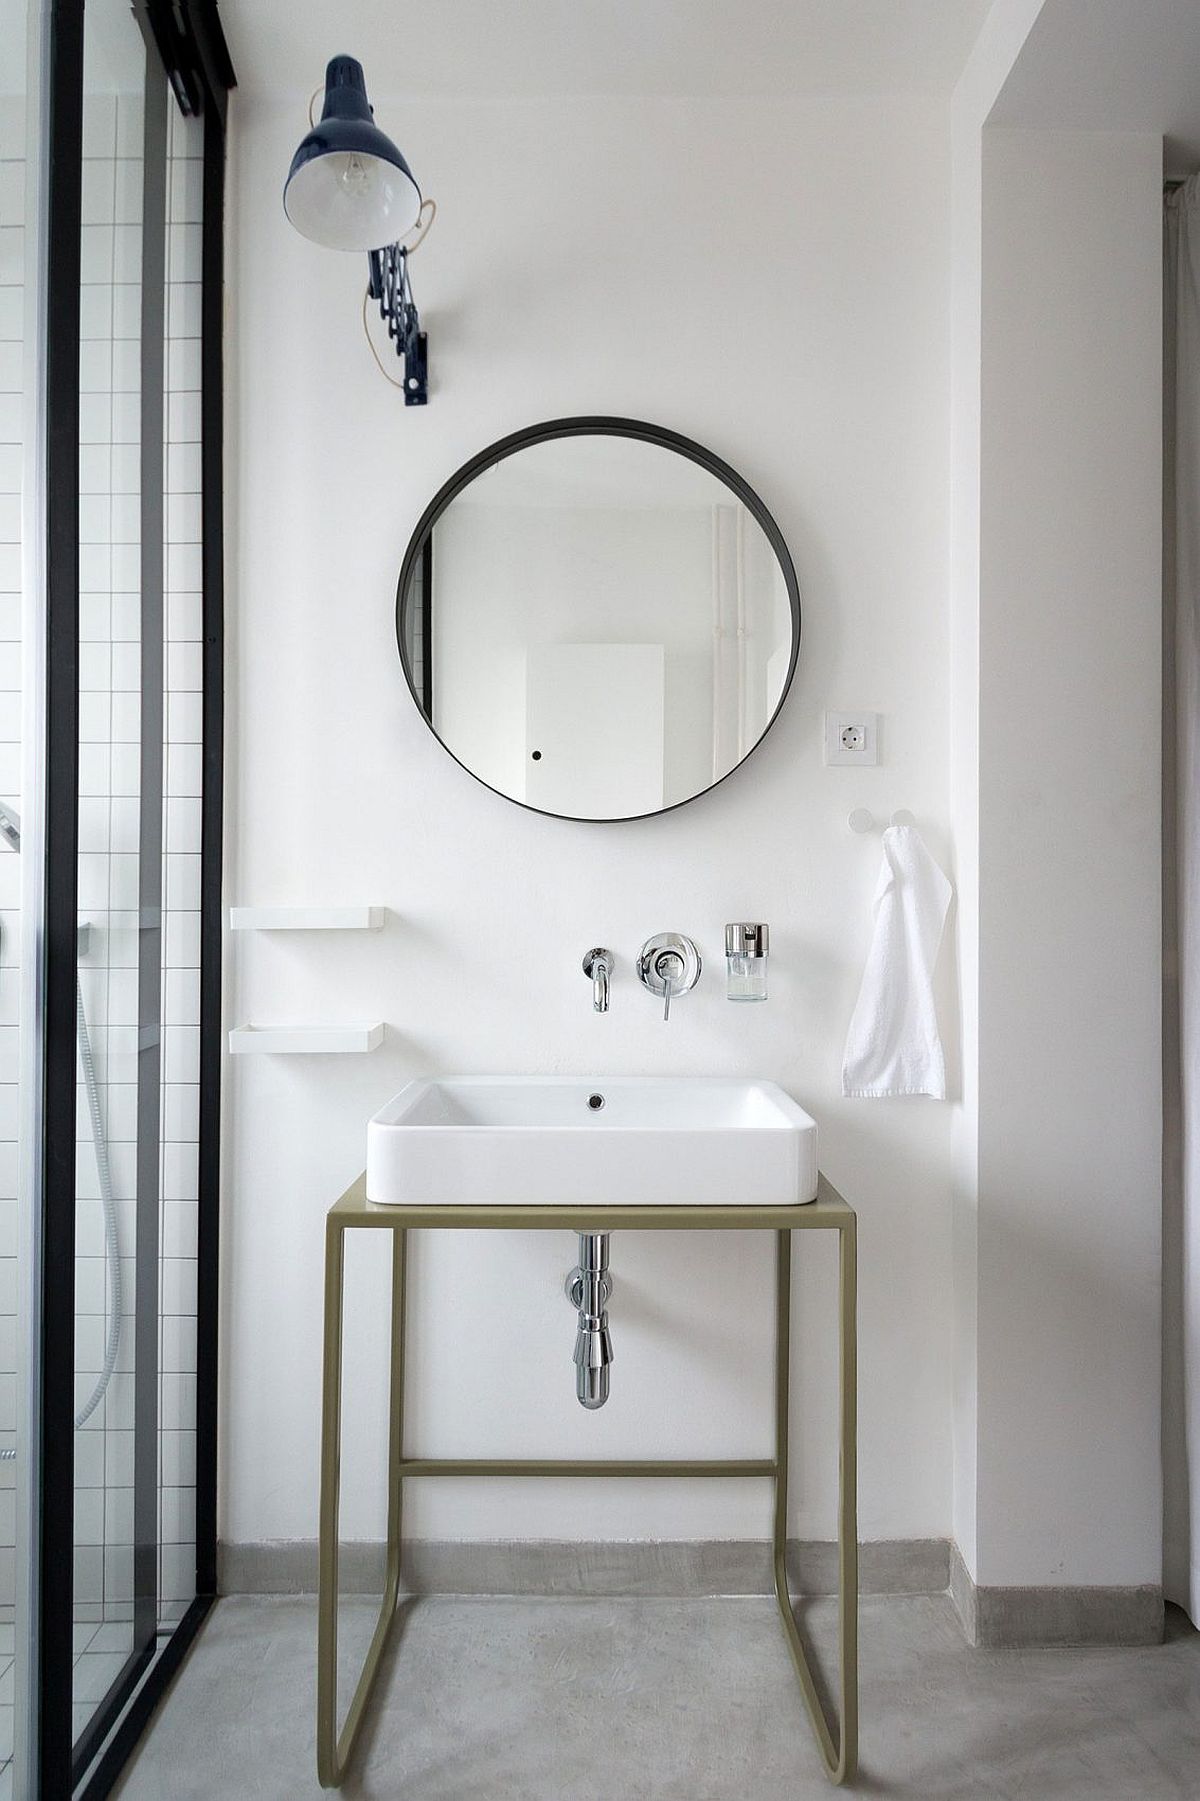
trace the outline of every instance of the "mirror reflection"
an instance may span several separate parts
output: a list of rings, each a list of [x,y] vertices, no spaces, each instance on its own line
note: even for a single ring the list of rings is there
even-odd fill
[[[697,796],[735,768],[758,743],[781,703],[794,665],[799,616],[794,572],[777,532],[751,493],[668,444],[615,434],[610,429],[522,444],[463,484],[409,548],[398,601],[398,634],[405,668],[416,702],[443,745],[471,772],[502,795],[547,813],[599,821],[650,815]]]

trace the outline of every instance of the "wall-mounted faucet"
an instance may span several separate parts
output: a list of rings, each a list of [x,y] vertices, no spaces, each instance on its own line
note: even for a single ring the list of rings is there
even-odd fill
[[[606,1013],[609,1009],[610,979],[613,971],[614,959],[611,951],[602,947],[592,948],[585,956],[582,965],[583,972],[593,983],[593,1009],[599,1013]]]
[[[676,933],[662,933],[647,940],[638,957],[637,968],[639,979],[650,992],[664,997],[664,1020],[669,1020],[672,997],[691,991],[698,982],[702,969],[702,962],[696,946],[690,938]]]

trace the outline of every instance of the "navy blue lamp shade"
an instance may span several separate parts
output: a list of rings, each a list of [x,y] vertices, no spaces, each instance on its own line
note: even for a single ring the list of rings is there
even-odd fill
[[[351,251],[376,251],[396,241],[416,225],[421,205],[421,191],[397,146],[374,124],[361,65],[352,57],[337,56],[328,63],[322,118],[305,137],[294,155],[284,190],[284,211],[301,234],[328,248]]]

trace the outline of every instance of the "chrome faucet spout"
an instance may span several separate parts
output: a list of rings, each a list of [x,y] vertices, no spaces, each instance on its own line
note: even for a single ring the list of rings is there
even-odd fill
[[[587,953],[582,964],[583,972],[593,981],[593,1010],[598,1013],[606,1013],[609,1009],[610,980],[614,959],[610,950],[598,946]]]

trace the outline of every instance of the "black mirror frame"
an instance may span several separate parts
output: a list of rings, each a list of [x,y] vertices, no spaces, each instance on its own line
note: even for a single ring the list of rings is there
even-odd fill
[[[800,590],[793,562],[780,528],[757,494],[736,471],[707,448],[668,429],[623,417],[581,416],[544,422],[512,433],[480,451],[452,475],[425,509],[410,539],[400,571],[396,602],[396,633],[399,656],[412,699],[431,734],[454,761],[479,784],[502,799],[540,816],[591,825],[618,824],[660,817],[707,795],[745,766],[764,741],[781,712],[790,691],[798,659],[801,639]],[[783,574],[792,616],[792,644],[788,669],[779,700],[762,733],[745,755],[718,779],[681,800],[644,814],[615,816],[606,819],[582,818],[539,808],[495,788],[460,759],[435,729],[416,685],[405,648],[403,629],[406,591],[437,520],[449,505],[478,475],[521,449],[562,438],[591,435],[624,437],[657,445],[690,459],[716,477],[740,499],[759,524],[772,547]]]

